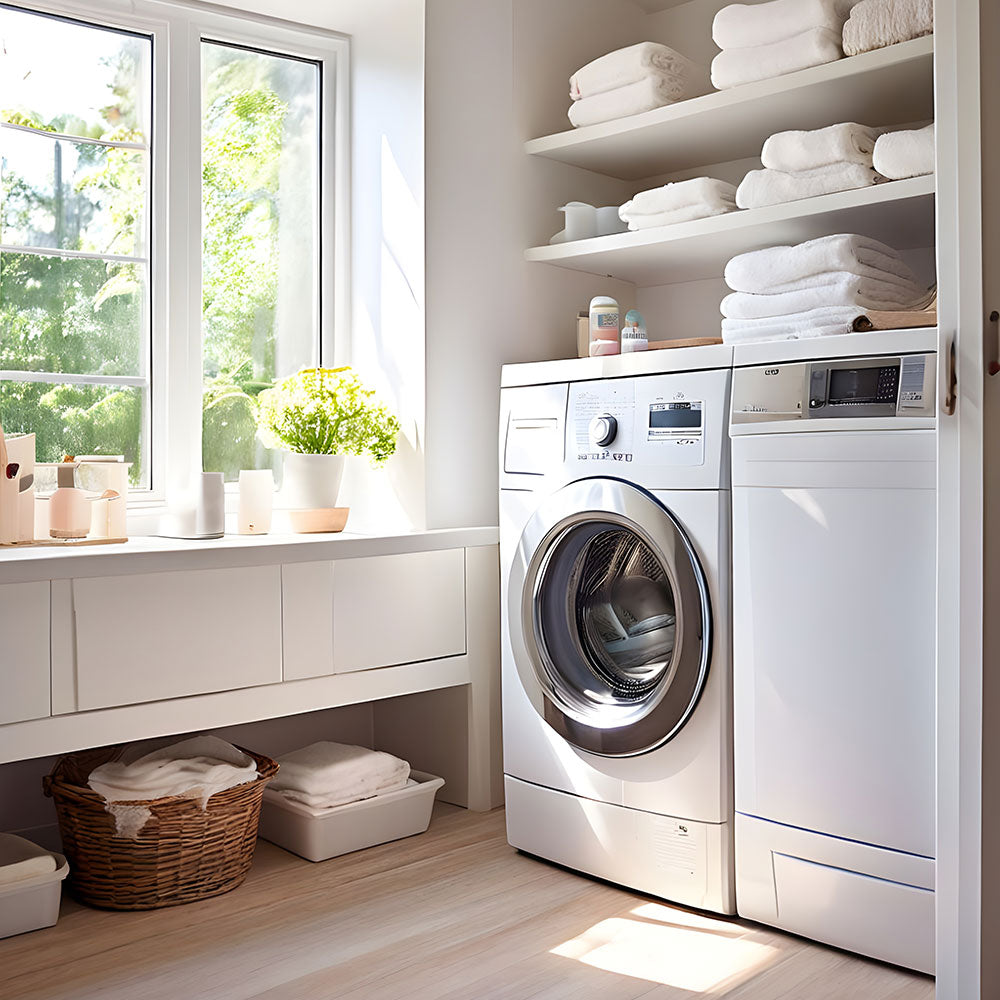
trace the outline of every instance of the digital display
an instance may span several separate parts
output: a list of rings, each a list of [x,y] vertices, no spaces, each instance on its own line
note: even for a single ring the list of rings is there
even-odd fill
[[[665,404],[654,404],[650,407],[649,416],[649,429],[691,429],[702,428],[702,413],[700,405],[694,406],[690,403],[669,403]]]
[[[830,374],[829,399],[830,403],[847,402],[876,402],[879,395],[879,368],[871,367],[855,369],[831,369]]]

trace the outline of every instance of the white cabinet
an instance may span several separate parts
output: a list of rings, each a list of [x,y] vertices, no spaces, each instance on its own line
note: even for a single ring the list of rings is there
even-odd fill
[[[46,717],[50,714],[49,685],[50,655],[50,584],[46,582],[0,585],[0,724],[4,724]]]
[[[350,559],[334,564],[333,643],[335,672],[341,673],[464,654],[466,650],[465,593],[465,553],[462,548]]]
[[[278,565],[75,579],[72,583],[75,649],[74,669],[67,671],[63,664],[54,677],[54,700],[61,710],[80,711],[139,703],[281,682],[281,571]],[[75,683],[75,699],[65,687]]]

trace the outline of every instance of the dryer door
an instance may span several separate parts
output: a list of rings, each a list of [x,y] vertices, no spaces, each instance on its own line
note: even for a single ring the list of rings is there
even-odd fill
[[[511,574],[508,607],[510,636],[520,679],[533,706],[564,739],[582,750],[605,756],[631,756],[649,752],[675,737],[692,714],[706,681],[710,659],[711,615],[706,580],[693,549],[680,524],[652,494],[616,479],[589,479],[570,484],[549,498],[529,521],[521,537]]]

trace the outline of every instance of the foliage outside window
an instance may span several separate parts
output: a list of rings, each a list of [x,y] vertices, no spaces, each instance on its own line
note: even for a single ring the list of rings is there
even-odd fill
[[[132,463],[133,483],[148,483],[149,341],[150,337],[148,224],[151,43],[147,37],[50,19],[0,6],[0,276],[0,420],[8,432],[36,432],[38,460],[57,461],[65,454],[122,454]]]

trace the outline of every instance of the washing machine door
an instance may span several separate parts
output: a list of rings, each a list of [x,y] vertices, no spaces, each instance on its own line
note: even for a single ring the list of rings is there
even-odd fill
[[[537,712],[570,744],[594,754],[614,757],[639,755],[661,746],[679,733],[693,712],[706,681],[710,659],[711,617],[707,581],[682,526],[653,495],[629,483],[608,479],[588,479],[569,484],[545,501],[526,525],[513,561],[508,598],[509,631],[520,680]]]

